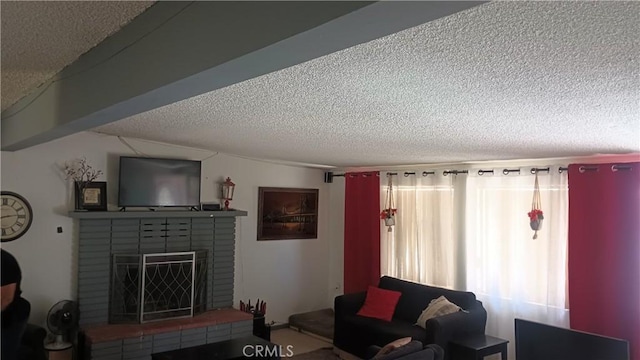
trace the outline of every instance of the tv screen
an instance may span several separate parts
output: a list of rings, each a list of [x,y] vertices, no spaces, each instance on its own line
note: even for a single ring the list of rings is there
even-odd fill
[[[595,334],[568,329],[520,319],[515,319],[516,355],[516,360],[630,360],[629,341],[602,336]]]
[[[200,194],[201,162],[189,160],[133,157],[120,157],[119,176],[119,187],[118,206],[123,207],[191,207],[200,205]]]

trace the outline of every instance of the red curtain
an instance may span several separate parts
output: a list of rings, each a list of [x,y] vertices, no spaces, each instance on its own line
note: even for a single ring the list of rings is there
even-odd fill
[[[640,163],[623,164],[569,165],[569,230],[568,255],[569,306],[571,327],[575,329],[630,340],[631,360],[640,360]]]
[[[380,214],[381,210],[380,199],[380,181],[378,172],[370,172],[366,173],[345,173],[345,210],[344,233],[344,293],[366,291],[369,285],[377,285],[380,278]]]

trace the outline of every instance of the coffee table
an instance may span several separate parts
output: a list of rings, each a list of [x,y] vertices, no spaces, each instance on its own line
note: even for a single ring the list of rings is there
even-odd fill
[[[282,350],[280,346],[255,336],[246,337],[228,340],[220,342],[202,345],[152,354],[152,360],[211,360],[209,359],[224,360],[257,359],[264,360],[280,360],[280,355]]]

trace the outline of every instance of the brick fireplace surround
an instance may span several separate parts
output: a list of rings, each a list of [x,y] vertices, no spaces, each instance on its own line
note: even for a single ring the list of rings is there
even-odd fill
[[[194,346],[252,335],[253,319],[251,315],[232,308],[233,302],[235,226],[237,216],[246,216],[246,211],[128,211],[124,212],[70,212],[69,216],[77,219],[78,247],[78,301],[80,309],[81,338],[84,343],[84,359],[99,360],[150,360],[153,353]],[[112,254],[140,254],[206,250],[208,267],[206,285],[207,311],[193,317],[158,321],[141,324],[109,324],[109,292]]]

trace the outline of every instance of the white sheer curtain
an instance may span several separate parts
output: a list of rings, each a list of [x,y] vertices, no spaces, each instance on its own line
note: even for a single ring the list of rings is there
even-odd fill
[[[464,217],[464,212],[460,207],[458,199],[463,198],[464,188],[464,178],[461,182],[455,175],[429,174],[424,177],[421,170],[405,177],[403,172],[398,172],[398,176],[393,176],[395,205],[398,210],[395,225],[392,232],[388,232],[386,226],[381,221],[381,273],[412,281],[450,288],[458,288],[463,286],[465,272],[458,266],[464,258],[464,246],[459,240],[464,234],[459,231],[460,216]],[[381,175],[381,208],[385,207],[384,203],[387,195],[387,177]]]
[[[548,173],[539,173],[542,207],[544,214],[543,226],[536,240],[532,240],[533,232],[530,228],[527,213],[530,209],[533,192],[534,176],[527,172],[519,175],[502,175],[498,170],[494,176],[471,174],[467,177],[466,222],[466,257],[467,290],[475,293],[478,299],[482,301],[488,313],[486,333],[510,340],[510,358],[514,358],[514,318],[518,317],[550,324],[568,327],[569,319],[566,301],[567,242],[568,234],[568,189],[566,172],[560,174],[553,166]]]
[[[502,175],[502,169],[494,169],[494,175],[478,175],[476,170],[470,170],[468,175],[455,175],[443,176],[441,172],[423,177],[420,170],[406,177],[400,172],[394,177],[395,205],[398,210],[393,231],[389,233],[381,220],[381,274],[426,284],[474,292],[488,312],[486,333],[510,340],[509,359],[515,358],[514,318],[518,317],[549,324],[568,327],[569,319],[566,307],[566,284],[568,221],[568,189],[566,172],[560,174],[557,167],[551,167],[549,172],[539,173],[542,207],[545,218],[537,239],[533,241],[527,213],[531,209],[535,176],[522,169],[522,174]],[[381,209],[385,207],[387,178],[381,175]]]

